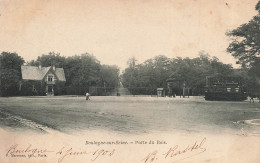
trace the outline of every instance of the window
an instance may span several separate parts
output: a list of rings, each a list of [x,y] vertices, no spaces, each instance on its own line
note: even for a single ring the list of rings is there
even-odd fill
[[[231,92],[231,88],[227,88],[227,92]]]
[[[49,75],[48,76],[48,80],[49,82],[53,81],[53,76]]]

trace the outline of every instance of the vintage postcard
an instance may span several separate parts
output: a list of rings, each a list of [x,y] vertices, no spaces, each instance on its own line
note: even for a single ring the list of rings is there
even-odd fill
[[[255,0],[100,0],[0,0],[0,163],[84,163],[88,162],[101,163],[260,163],[260,138],[260,61],[259,57],[260,45],[260,1]]]

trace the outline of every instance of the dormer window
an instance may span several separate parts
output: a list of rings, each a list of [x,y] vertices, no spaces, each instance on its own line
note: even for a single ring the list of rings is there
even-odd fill
[[[54,76],[52,75],[48,75],[48,81],[51,82],[53,81]]]

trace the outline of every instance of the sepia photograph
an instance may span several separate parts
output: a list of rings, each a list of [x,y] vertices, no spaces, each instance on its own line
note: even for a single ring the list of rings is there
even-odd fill
[[[0,0],[0,163],[161,163],[260,163],[260,0],[97,0]]]

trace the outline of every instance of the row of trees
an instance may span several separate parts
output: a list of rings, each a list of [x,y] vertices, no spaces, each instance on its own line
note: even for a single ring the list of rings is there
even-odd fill
[[[205,81],[206,77],[215,74],[230,74],[234,72],[231,65],[224,64],[217,59],[219,58],[213,57],[212,58],[204,52],[200,52],[199,57],[193,59],[187,58],[183,58],[185,59],[179,57],[175,58],[169,58],[165,56],[161,55],[147,60],[141,64],[137,64],[135,58],[129,59],[128,66],[125,70],[122,75],[122,84],[130,90],[134,94],[156,94],[156,89],[160,87],[167,88],[167,81],[171,80],[173,83],[172,87],[175,89],[175,93],[179,94],[185,82],[185,87],[193,89],[193,95],[204,94]]]
[[[200,52],[200,56],[194,59],[186,58],[170,58],[161,55],[145,61],[145,62],[137,65],[135,57],[128,60],[128,66],[122,75],[122,84],[134,94],[156,94],[156,89],[159,87],[167,88],[167,80],[172,79],[174,82],[173,88],[174,87],[176,94],[182,87],[185,82],[186,87],[193,88],[193,95],[203,94],[206,76],[214,74],[230,74],[234,72],[231,66],[222,63],[215,57],[211,57],[204,52]],[[64,68],[66,79],[66,84],[63,90],[55,91],[56,92],[61,92],[64,94],[83,94],[90,91],[91,87],[99,90],[94,91],[100,95],[105,95],[104,93],[112,90],[119,86],[120,81],[119,76],[119,69],[117,66],[103,65],[92,55],[88,54],[77,55],[70,57],[59,56],[60,54],[51,52],[51,53],[40,56],[36,59],[26,63],[26,65],[35,66],[39,66],[39,64],[44,67],[55,65],[55,66]],[[14,53],[3,52],[0,56],[0,79],[0,92],[2,96],[11,96],[19,94],[19,81],[21,81],[21,66],[24,62],[23,58]]]
[[[222,64],[216,57],[210,58],[206,53],[201,53],[199,57],[193,59],[187,58],[168,58],[164,56],[159,56],[146,60],[144,63],[136,64],[136,59],[134,58],[129,59],[128,66],[125,70],[122,76],[122,81],[124,86],[130,89],[133,94],[155,94],[156,88],[160,87],[167,88],[167,80],[173,81],[173,86],[176,92],[182,88],[184,83],[186,87],[192,88],[194,94],[201,94],[205,84],[205,76],[221,74],[230,76],[231,75],[241,76],[245,82],[249,94],[260,95],[260,2],[259,0],[255,7],[258,12],[258,14],[251,19],[248,23],[243,24],[237,28],[230,31],[225,34],[232,39],[226,51],[239,60],[236,62],[241,65],[241,69],[237,70],[232,69],[231,65]]]
[[[66,79],[66,83],[64,89],[58,92],[63,92],[63,94],[79,94],[83,95],[85,92],[89,92],[91,88],[95,89],[99,89],[99,91],[95,91],[95,93],[99,93],[99,95],[106,95],[102,92],[108,92],[116,88],[119,84],[119,68],[116,66],[105,65],[101,65],[100,63],[94,56],[87,53],[70,57],[59,56],[61,54],[51,52],[51,53],[40,56],[36,59],[26,63],[26,65],[35,66],[39,66],[40,63],[44,67],[52,66],[54,65],[60,68],[64,68]],[[11,96],[19,94],[19,83],[21,80],[21,67],[24,63],[23,58],[19,56],[15,53],[3,52],[0,56],[0,96]]]

